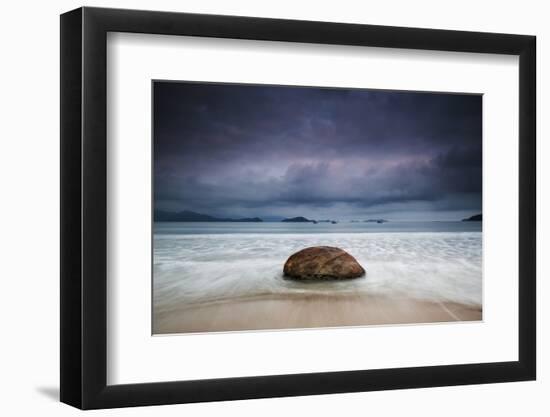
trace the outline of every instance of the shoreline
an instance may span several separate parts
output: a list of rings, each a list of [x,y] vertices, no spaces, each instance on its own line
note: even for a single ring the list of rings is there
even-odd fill
[[[355,326],[417,324],[475,321],[482,321],[482,306],[460,304],[455,302],[422,300],[400,296],[394,297],[378,295],[354,294],[335,295],[317,294],[278,295],[274,294],[193,304],[167,311],[153,311],[153,335],[189,333],[295,329],[327,328]]]

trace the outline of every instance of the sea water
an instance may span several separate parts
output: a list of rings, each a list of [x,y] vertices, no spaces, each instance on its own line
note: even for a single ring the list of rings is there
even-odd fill
[[[323,294],[331,295],[346,294],[364,294],[406,297],[434,301],[447,301],[480,306],[482,301],[482,243],[481,222],[413,222],[313,224],[309,223],[168,223],[155,223],[153,247],[153,289],[154,307],[156,311],[167,311],[198,303],[268,295]],[[358,279],[342,281],[300,282],[285,279],[282,272],[285,261],[294,252],[310,246],[336,246],[350,253],[366,269],[366,275]]]

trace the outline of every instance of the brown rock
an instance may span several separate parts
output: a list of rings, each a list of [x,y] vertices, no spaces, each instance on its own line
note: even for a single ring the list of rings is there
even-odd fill
[[[307,280],[348,279],[360,277],[364,275],[365,271],[355,258],[343,250],[335,247],[321,246],[317,247],[310,247],[295,253],[289,257],[284,266],[284,275],[291,278],[299,280]]]

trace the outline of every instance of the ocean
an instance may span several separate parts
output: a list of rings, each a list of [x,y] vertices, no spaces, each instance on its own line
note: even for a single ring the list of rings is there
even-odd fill
[[[166,222],[154,224],[153,261],[153,306],[155,312],[167,312],[185,306],[223,300],[237,300],[241,298],[271,295],[320,294],[326,295],[365,294],[404,297],[440,302],[451,302],[482,307],[482,241],[481,222],[430,222],[346,223],[329,224],[265,222],[261,223],[176,223]],[[291,254],[307,246],[337,246],[350,253],[367,270],[364,277],[348,281],[298,282],[285,279],[282,273],[284,263]]]

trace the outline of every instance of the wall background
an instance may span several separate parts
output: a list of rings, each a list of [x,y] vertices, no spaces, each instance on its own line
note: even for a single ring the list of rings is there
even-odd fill
[[[59,13],[84,5],[80,1],[62,0],[54,2],[10,2],[3,5],[0,43],[2,51],[0,101],[1,138],[0,183],[3,198],[0,207],[0,250],[3,267],[1,277],[3,283],[0,310],[2,337],[0,361],[2,398],[0,409],[4,415],[23,415],[37,413],[65,416],[76,415],[78,411],[57,402],[58,388],[59,223],[58,219],[59,201]],[[550,249],[550,225],[541,214],[550,209],[550,192],[542,186],[550,177],[550,168],[540,162],[550,160],[550,148],[542,141],[549,128],[543,116],[550,93],[549,85],[542,75],[548,73],[550,54],[550,27],[547,23],[545,3],[533,0],[515,1],[464,1],[449,3],[425,0],[409,1],[316,1],[282,0],[267,2],[249,0],[153,1],[141,0],[97,1],[89,0],[84,4],[91,6],[114,7],[334,21],[388,25],[532,34],[538,36],[538,97],[539,221],[538,308],[539,350],[538,381],[534,382],[290,398],[98,411],[94,415],[168,416],[184,413],[197,416],[224,415],[276,415],[309,413],[317,415],[363,415],[367,413],[382,415],[462,416],[468,413],[475,415],[515,415],[544,416],[550,411],[546,393],[550,392],[550,365],[545,353],[549,351],[550,333],[547,324],[550,314],[550,306],[543,301],[550,296],[550,286],[546,278],[550,272],[550,263],[545,255]]]

